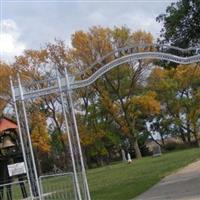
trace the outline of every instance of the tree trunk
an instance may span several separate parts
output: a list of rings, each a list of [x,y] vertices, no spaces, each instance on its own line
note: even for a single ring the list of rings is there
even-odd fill
[[[191,144],[191,135],[189,131],[187,133],[187,139],[189,144]]]
[[[100,165],[103,166],[104,166],[104,161],[102,157],[100,159]]]
[[[180,128],[180,134],[182,135],[180,135],[183,142],[184,143],[186,143],[186,139],[182,128]]]
[[[88,160],[86,154],[86,150],[83,146],[82,148],[82,152],[84,164],[85,168],[88,169]]]
[[[191,144],[191,137],[190,124],[188,120],[187,123],[187,139],[189,144]]]
[[[102,167],[103,165],[104,167],[104,162],[102,156],[98,155],[97,158],[97,165]]]
[[[41,161],[38,148],[37,147],[33,149],[34,153],[35,160],[37,172],[39,177],[40,175],[41,177],[42,172],[41,165]]]
[[[195,124],[192,126],[194,126],[193,131],[194,129],[194,134],[193,132],[195,139],[195,140],[197,144],[198,147],[200,147],[200,137],[199,139],[197,128]]]
[[[162,141],[162,145],[165,146],[165,143],[164,138],[162,133],[160,133],[161,141]],[[161,146],[161,145],[160,144],[160,146]]]
[[[197,142],[198,147],[200,148],[200,139],[198,139]]]
[[[137,160],[138,159],[142,158],[141,152],[139,147],[137,139],[134,139],[133,144],[134,149]]]
[[[197,133],[195,132],[194,131],[194,135],[197,146],[200,148],[200,138],[199,138]],[[195,131],[196,131],[196,130],[195,129]]]
[[[197,144],[197,145],[200,149],[200,139],[197,133],[194,133],[195,140]]]

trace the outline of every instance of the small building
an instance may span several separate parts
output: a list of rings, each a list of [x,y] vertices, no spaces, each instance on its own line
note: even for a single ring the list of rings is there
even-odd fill
[[[1,117],[0,120],[0,149],[6,148],[8,147],[15,146],[15,145],[12,140],[16,140],[17,136],[17,130],[18,126],[17,126],[16,122],[9,118],[5,117]]]
[[[12,181],[17,179],[18,178],[20,186],[23,199],[28,197],[24,182],[23,181],[26,175],[25,171],[19,173],[18,170],[13,169],[11,170],[17,172],[17,173],[12,174],[10,169],[9,171],[9,167],[14,164],[19,164],[19,162],[23,163],[23,159],[21,151],[19,147],[19,139],[17,129],[18,127],[16,122],[11,119],[7,117],[4,116],[0,118],[0,199],[4,199],[4,195],[5,196],[7,196],[7,199],[12,199]],[[6,191],[6,195],[5,195],[4,188]]]
[[[18,127],[16,122],[9,118],[5,117],[1,117],[0,120],[0,134],[1,134],[5,131],[11,129],[17,129],[17,127]]]

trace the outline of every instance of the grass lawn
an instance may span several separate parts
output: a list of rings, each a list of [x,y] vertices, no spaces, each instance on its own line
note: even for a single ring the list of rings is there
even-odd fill
[[[122,163],[111,165],[105,167],[94,169],[88,171],[88,176],[89,184],[92,200],[129,200],[135,197],[141,193],[145,191],[159,181],[159,180],[180,168],[200,158],[200,149],[194,148],[193,149],[183,150],[164,154],[160,157],[147,157],[140,160],[134,160],[132,164]]]

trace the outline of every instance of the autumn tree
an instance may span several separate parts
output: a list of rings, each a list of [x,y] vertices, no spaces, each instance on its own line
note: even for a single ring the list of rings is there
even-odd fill
[[[48,158],[49,157],[48,153],[49,154],[51,150],[50,142],[50,137],[48,133],[48,131],[46,119],[45,114],[37,109],[35,109],[35,111],[30,113],[30,128],[32,144],[35,150],[35,155],[38,166],[39,172],[40,175],[42,172],[42,167],[43,169],[42,161]]]
[[[171,134],[174,134],[178,135],[182,138],[184,142],[191,142],[193,137],[199,145],[199,130],[200,126],[199,121],[200,114],[199,111],[200,107],[198,102],[199,94],[200,75],[200,71],[197,64],[195,65],[191,65],[185,66],[181,65],[174,69],[167,70],[160,68],[156,68],[153,70],[149,80],[149,87],[155,90],[162,105],[161,119],[169,123],[171,127]],[[175,133],[172,132],[174,128]]]
[[[156,99],[156,95],[149,93],[145,90],[145,82],[148,69],[153,60],[138,60],[135,62],[130,62],[116,68],[106,74],[93,85],[77,92],[75,96],[75,104],[77,110],[81,110],[83,121],[85,128],[91,130],[96,133],[97,140],[100,140],[98,132],[100,129],[105,131],[108,127],[102,128],[97,121],[94,124],[91,117],[96,111],[96,109],[91,109],[92,105],[101,105],[105,112],[104,117],[109,116],[115,126],[122,137],[127,137],[131,140],[135,150],[136,156],[140,159],[141,155],[138,143],[138,138],[140,134],[139,127],[139,119],[145,117],[143,116],[158,114],[159,110],[159,104]],[[153,38],[151,34],[144,31],[131,32],[131,30],[125,27],[116,27],[112,29],[100,27],[92,27],[88,32],[80,31],[75,32],[72,36],[72,48],[67,48],[64,42],[55,40],[55,43],[48,44],[40,50],[26,50],[22,56],[18,56],[13,66],[17,71],[21,72],[24,80],[29,83],[35,80],[40,80],[51,77],[55,75],[55,68],[51,66],[56,66],[61,74],[66,66],[68,71],[76,75],[76,79],[84,79],[90,76],[93,72],[97,70],[107,63],[121,56],[126,55],[127,52],[122,52],[115,54],[110,54],[105,57],[105,55],[116,49],[126,45],[143,44],[152,44]],[[54,131],[61,133],[63,120],[61,110],[56,106],[61,104],[58,95],[51,95],[43,98],[42,106],[47,118],[51,118],[53,122]],[[136,52],[145,51],[150,51],[153,49],[147,48],[137,48]],[[135,108],[139,109],[142,114],[135,113]],[[87,140],[82,139],[83,145],[87,144]],[[140,101],[133,100],[136,96]],[[149,103],[145,100],[149,98]],[[37,87],[43,86],[38,84]],[[154,108],[151,111],[150,107]]]
[[[159,109],[159,103],[156,103],[155,106],[158,106],[158,110],[154,107],[154,102],[156,102],[156,96],[143,93],[145,75],[144,75],[151,61],[143,61],[139,60],[135,66],[134,63],[128,63],[114,69],[110,72],[106,74],[93,85],[82,92],[81,93],[83,99],[86,116],[92,112],[88,110],[91,102],[96,102],[99,98],[102,104],[109,114],[114,120],[117,125],[119,130],[121,130],[121,134],[131,138],[137,159],[141,157],[140,150],[138,144],[138,134],[136,130],[137,119],[141,116],[133,112],[132,108],[135,106],[132,100],[134,96],[144,96],[140,98],[150,98],[146,108],[150,106],[156,110],[155,115]],[[75,66],[78,72],[87,69],[84,75],[79,77],[83,79],[87,77],[93,73],[93,71],[98,69],[110,61],[117,58],[120,55],[111,55],[93,65],[92,64],[111,51],[115,49],[126,45],[128,42],[134,44],[143,43],[152,44],[153,38],[150,33],[147,33],[143,31],[131,32],[127,27],[123,27],[111,29],[99,27],[92,27],[89,32],[77,31],[72,37],[72,48],[68,51],[69,62]],[[144,110],[144,102],[140,101],[141,105],[139,107]],[[150,112],[150,108],[145,109],[146,113]],[[88,68],[91,64],[93,68]]]
[[[98,101],[94,102],[91,103],[88,108],[88,112],[87,116],[84,116],[80,114],[76,117],[78,118],[79,132],[84,152],[87,158],[87,163],[90,167],[91,165],[91,160],[95,160],[98,165],[102,165],[106,160],[107,164],[110,160],[112,160],[113,155],[115,154],[114,151],[119,150],[120,141],[121,137],[119,131],[116,126],[113,119],[105,109],[100,100],[100,99]]]
[[[50,137],[49,137],[47,128],[46,119],[44,113],[40,112],[33,112],[31,115],[31,135],[33,146],[39,151],[43,153],[49,153],[50,151]]]
[[[11,66],[0,60],[0,78],[1,82],[0,87],[0,115],[2,115],[5,109],[11,102],[10,103],[11,98],[10,85],[10,81],[9,76],[14,75],[14,71],[11,67]]]
[[[29,86],[32,89],[36,89],[44,87],[43,83],[34,84],[35,81],[39,81],[44,79],[48,79],[55,76],[56,70],[52,60],[49,52],[46,47],[45,47],[40,50],[27,50],[20,56],[18,56],[13,64],[13,68],[18,72],[19,72],[24,84]],[[41,98],[40,99],[40,106],[43,107],[43,113],[44,111],[47,119],[48,117],[52,119],[52,126],[54,126],[56,131],[61,132],[62,120],[61,121],[57,114],[58,109],[55,104],[59,104],[59,99],[58,95],[54,94],[54,95],[45,96]],[[37,99],[31,102],[32,105],[35,104],[37,105],[38,101]]]

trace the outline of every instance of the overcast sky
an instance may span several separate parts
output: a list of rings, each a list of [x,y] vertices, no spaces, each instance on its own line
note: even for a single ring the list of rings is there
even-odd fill
[[[140,29],[152,32],[155,38],[159,36],[161,25],[154,20],[159,14],[163,13],[168,5],[169,5],[176,0],[163,0],[129,1],[74,1],[33,1],[1,0],[1,22],[0,43],[1,57],[5,60],[11,61],[15,55],[20,55],[24,49],[38,49],[47,42],[53,42],[55,38],[65,40],[69,45],[71,36],[76,30],[88,30],[88,28],[94,25],[99,25],[109,27],[125,25],[134,31]]]

